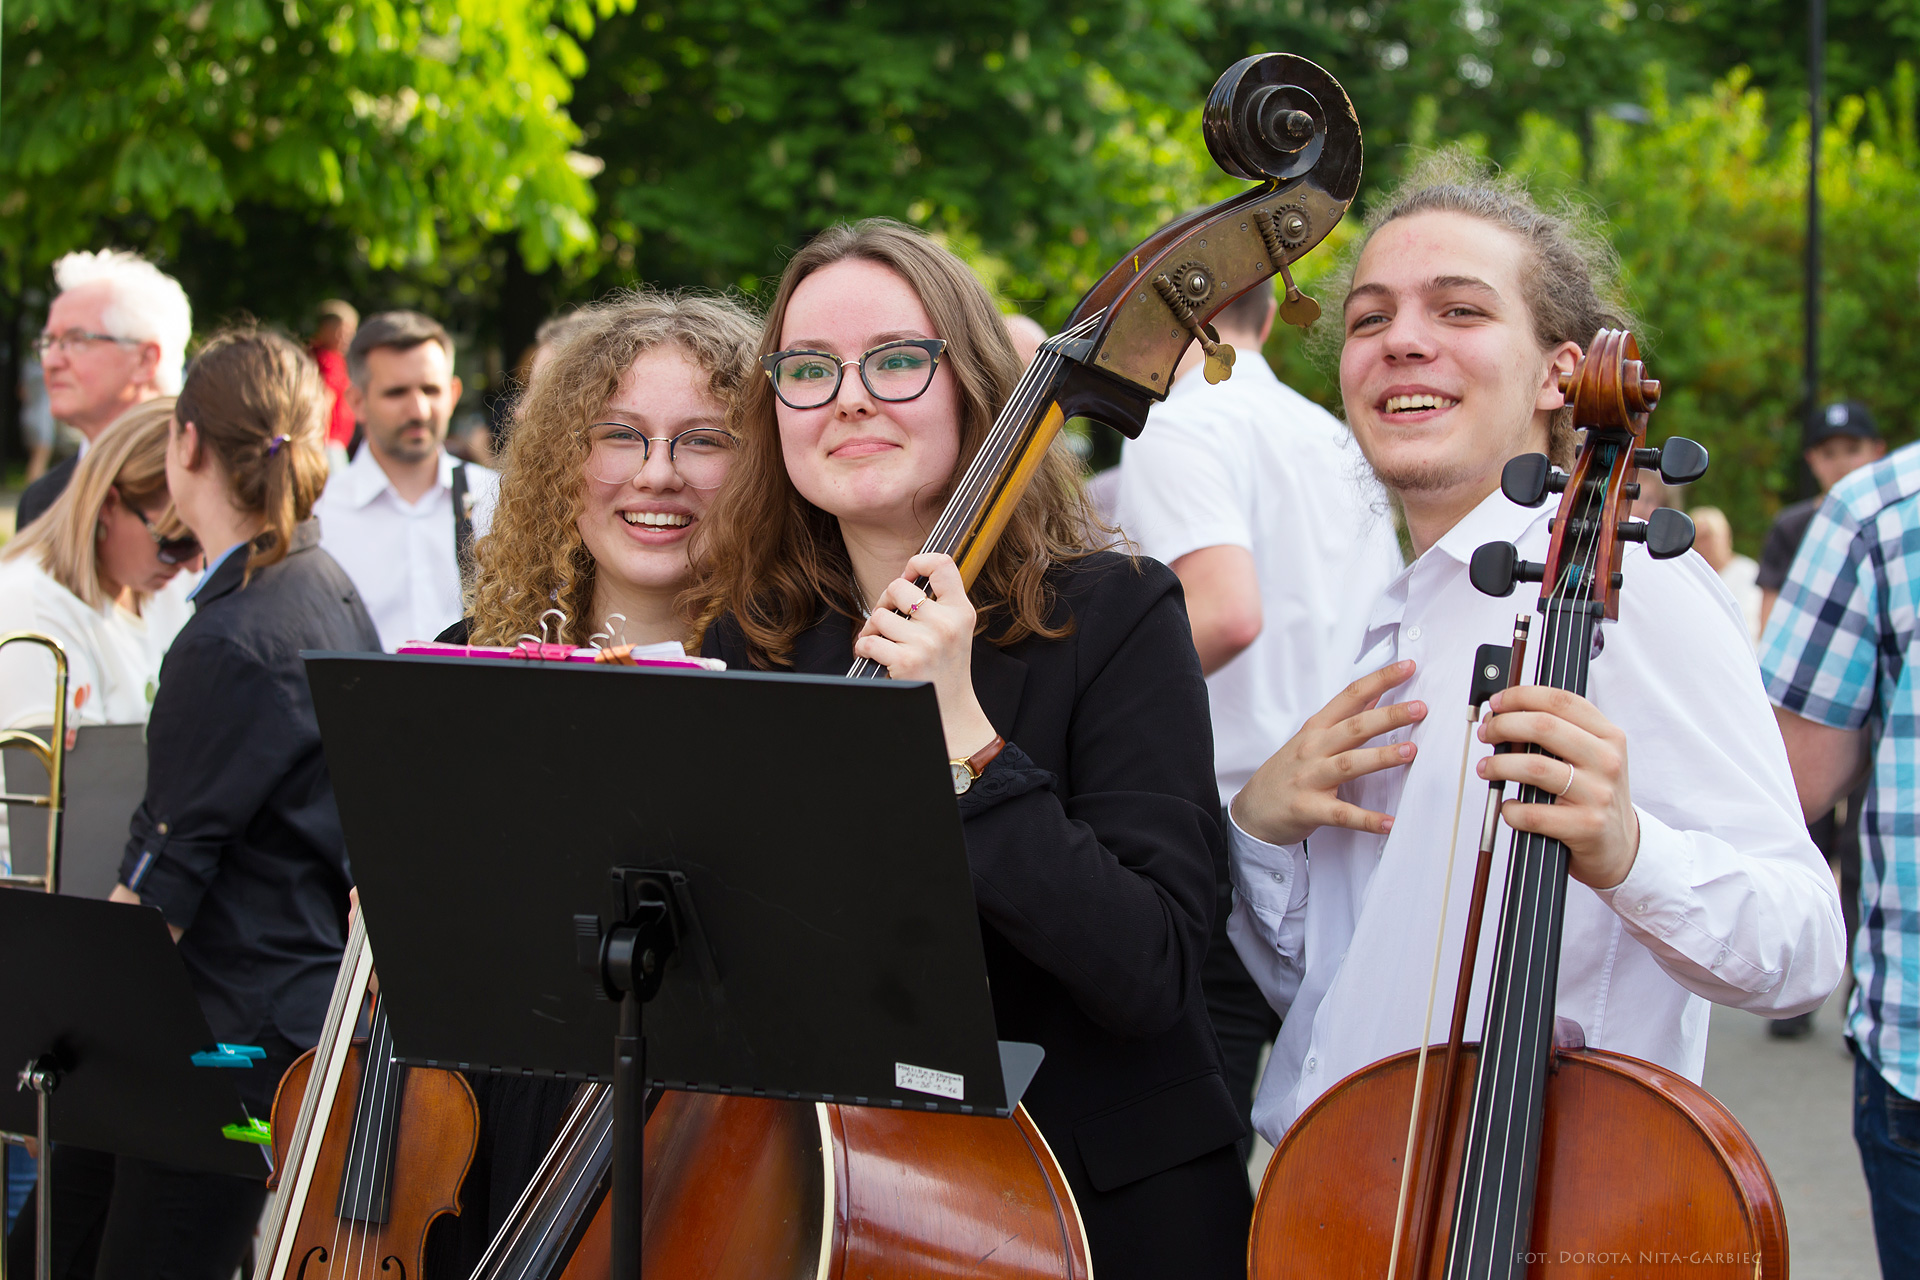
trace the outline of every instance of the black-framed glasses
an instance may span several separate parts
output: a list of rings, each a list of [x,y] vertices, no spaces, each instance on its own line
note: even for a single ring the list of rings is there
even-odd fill
[[[586,431],[591,446],[585,474],[596,481],[618,485],[631,482],[648,464],[652,443],[667,443],[670,464],[689,488],[715,489],[723,482],[739,441],[732,433],[720,428],[706,427],[689,429],[670,437],[647,437],[641,430],[629,424],[609,421],[590,424]]]
[[[76,346],[104,342],[109,342],[121,345],[139,345],[141,340],[122,337],[114,335],[74,329],[58,334],[44,332],[37,337],[33,345],[36,354],[43,360],[53,349],[70,350]]]
[[[116,488],[115,492],[123,505],[135,515],[155,544],[156,559],[163,565],[180,565],[201,555],[201,546],[193,535],[170,538],[164,536],[157,530],[149,517]]]
[[[912,400],[927,392],[947,343],[938,339],[894,341],[872,348],[855,360],[840,360],[833,354],[803,349],[777,352],[760,358],[778,398],[792,409],[810,409],[826,405],[838,396],[846,366],[858,366],[863,384],[876,400],[895,403]]]

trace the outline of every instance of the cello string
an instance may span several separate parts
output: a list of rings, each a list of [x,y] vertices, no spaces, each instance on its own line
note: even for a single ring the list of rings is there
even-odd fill
[[[1445,936],[1452,889],[1467,767],[1471,753],[1472,728],[1477,722],[1476,708],[1469,707],[1468,728],[1462,734],[1459,768],[1447,861],[1442,883],[1439,918],[1423,1028],[1420,1039],[1400,1188],[1397,1202],[1387,1280],[1393,1280],[1402,1243],[1416,1137],[1422,1111],[1424,1078],[1427,1064],[1439,975],[1443,957]],[[1457,1063],[1449,1062],[1450,1069],[1457,1070]],[[1444,1134],[1437,1141],[1444,1142]]]
[[[369,1135],[371,1167],[368,1172],[371,1190],[367,1203],[370,1208],[389,1201],[393,1163],[397,1156],[393,1127],[398,1118],[397,1096],[400,1083],[401,1070],[393,1060],[391,1022],[383,1017],[377,1044],[379,1077],[378,1096],[373,1113],[374,1125]],[[371,1248],[378,1252],[378,1237],[384,1232],[381,1222],[374,1217],[362,1218],[363,1248]],[[366,1274],[365,1261],[358,1264],[357,1274]]]
[[[1485,1023],[1502,1033],[1495,1040],[1482,1033],[1483,1064],[1476,1083],[1474,1104],[1475,1122],[1467,1139],[1474,1148],[1462,1169],[1479,1168],[1468,1211],[1457,1219],[1470,1267],[1477,1265],[1482,1246],[1498,1247],[1483,1231],[1485,1216],[1491,1210],[1497,1225],[1510,1179],[1525,1169],[1515,1169],[1515,1112],[1523,1103],[1532,1106],[1538,1085],[1530,1071],[1526,1085],[1518,1084],[1516,1057],[1524,1046],[1516,1043],[1515,1013],[1528,1007],[1535,985],[1544,979],[1532,954],[1540,949],[1538,932],[1543,922],[1540,900],[1548,879],[1546,857],[1538,842],[1517,832],[1509,842],[1509,889],[1515,896],[1511,925],[1526,929],[1529,946],[1519,951],[1504,950],[1498,966],[1497,1005],[1490,999]],[[1598,539],[1598,521],[1585,519],[1546,603],[1551,632],[1540,656],[1536,678],[1553,687],[1567,687],[1569,665],[1578,649],[1577,637],[1568,637],[1565,604],[1581,577],[1591,586],[1591,562]],[[1516,798],[1523,803],[1539,803],[1543,797],[1536,787]],[[1488,1108],[1498,1108],[1500,1096],[1506,1099],[1505,1115],[1489,1114]],[[1493,1150],[1494,1121],[1500,1119],[1498,1148]],[[1537,748],[1528,746],[1528,754],[1544,754]],[[1515,857],[1524,859],[1518,868],[1511,866]],[[1495,1163],[1490,1178],[1485,1165]],[[1518,973],[1510,967],[1518,960]]]

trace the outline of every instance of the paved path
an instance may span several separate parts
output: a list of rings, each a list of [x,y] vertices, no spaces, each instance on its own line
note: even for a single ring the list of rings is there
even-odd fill
[[[1852,1061],[1841,1038],[1841,1005],[1836,997],[1817,1015],[1814,1035],[1796,1042],[1769,1038],[1763,1018],[1718,1006],[1713,1011],[1704,1085],[1735,1114],[1759,1146],[1780,1191],[1787,1213],[1793,1280],[1879,1280],[1867,1192],[1851,1130]]]

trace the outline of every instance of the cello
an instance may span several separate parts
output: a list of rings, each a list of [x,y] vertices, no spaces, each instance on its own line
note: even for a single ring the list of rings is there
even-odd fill
[[[355,913],[320,1040],[289,1067],[278,1085],[272,1112],[274,1195],[263,1223],[254,1280],[404,1280],[421,1275],[427,1232],[438,1216],[459,1212],[459,1190],[477,1144],[478,1113],[471,1087],[457,1072],[404,1066],[393,1061],[392,1039],[383,1004],[376,1000],[366,1040],[353,1036],[361,1007],[373,984],[373,959],[363,917]]]
[[[1494,786],[1483,826],[1448,1041],[1386,1058],[1345,1078],[1305,1110],[1276,1149],[1258,1195],[1249,1246],[1249,1274],[1254,1280],[1370,1276],[1394,1280],[1482,1280],[1495,1276],[1784,1277],[1787,1271],[1785,1213],[1765,1163],[1736,1119],[1704,1089],[1669,1069],[1620,1054],[1585,1048],[1570,1023],[1557,1028],[1554,1003],[1569,862],[1565,845],[1534,833],[1513,832],[1482,1038],[1468,1043],[1465,1024],[1496,841],[1501,789]],[[1488,595],[1508,596],[1517,581],[1542,581],[1537,682],[1584,695],[1599,622],[1617,618],[1625,543],[1641,540],[1656,559],[1678,556],[1692,546],[1693,524],[1680,512],[1661,508],[1646,522],[1625,520],[1639,468],[1657,466],[1671,484],[1694,480],[1707,469],[1704,449],[1677,436],[1660,449],[1645,448],[1646,423],[1660,396],[1630,332],[1602,329],[1561,386],[1586,437],[1570,476],[1553,470],[1544,454],[1522,455],[1507,463],[1501,485],[1508,500],[1534,507],[1561,491],[1546,562],[1522,563],[1509,543],[1486,543],[1471,558],[1470,580]],[[1532,619],[1521,616],[1510,654],[1485,645],[1476,659],[1474,709],[1502,685],[1522,683]],[[1554,795],[1526,785],[1521,803],[1553,803]]]
[[[896,1277],[930,1275],[1085,1277],[1087,1246],[1065,1180],[1038,1130],[1022,1109],[1003,1119],[668,1091],[662,1094],[644,1129],[641,1247],[644,1273],[679,1276]],[[1281,317],[1304,327],[1319,310],[1294,284],[1288,267],[1332,232],[1357,193],[1361,166],[1360,130],[1351,103],[1334,77],[1296,55],[1264,54],[1241,60],[1220,77],[1207,101],[1203,124],[1210,153],[1227,173],[1255,184],[1234,197],[1171,222],[1125,255],[1080,301],[1065,331],[1043,343],[952,493],[923,550],[950,555],[971,587],[1068,418],[1086,416],[1137,437],[1191,342],[1203,347],[1209,382],[1230,377],[1236,354],[1205,322],[1236,297],[1280,275],[1287,285]],[[495,1241],[475,1280],[584,1280],[610,1274],[611,1228],[606,1192],[613,1120],[609,1097],[582,1097],[542,1170]],[[852,679],[884,678],[885,668],[862,658],[847,672]]]

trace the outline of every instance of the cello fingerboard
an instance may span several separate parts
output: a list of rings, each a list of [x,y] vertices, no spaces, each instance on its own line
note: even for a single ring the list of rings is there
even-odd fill
[[[1513,833],[1499,936],[1520,943],[1497,951],[1446,1271],[1452,1279],[1526,1276],[1548,1073],[1552,1055],[1556,992],[1569,856],[1565,844],[1530,833]],[[1597,608],[1588,600],[1559,600],[1546,605],[1547,622],[1537,682],[1585,695]],[[1523,785],[1516,798],[1522,804],[1553,803],[1553,794]]]

